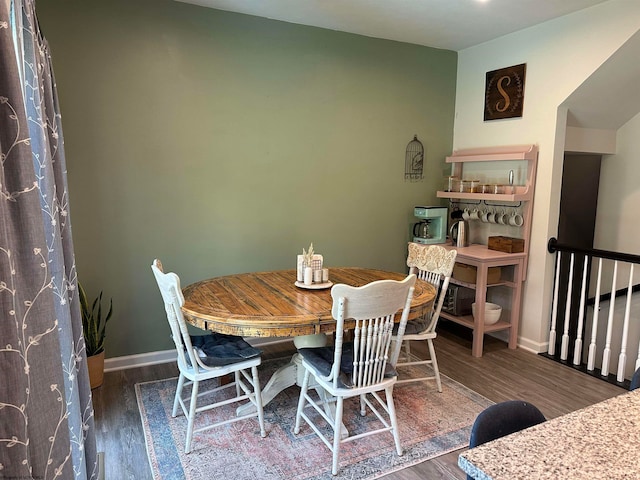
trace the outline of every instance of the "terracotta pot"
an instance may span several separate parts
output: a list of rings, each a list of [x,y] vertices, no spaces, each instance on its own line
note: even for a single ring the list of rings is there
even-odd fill
[[[103,381],[104,373],[104,351],[99,354],[87,357],[87,363],[89,375],[91,389],[97,388],[102,385]]]

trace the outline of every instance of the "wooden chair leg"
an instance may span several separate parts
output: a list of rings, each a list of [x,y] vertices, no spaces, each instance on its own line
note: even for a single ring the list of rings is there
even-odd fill
[[[396,448],[397,454],[400,456],[404,455],[400,441],[399,432],[399,428],[397,420],[396,411],[394,402],[393,397],[393,387],[387,387],[385,391],[387,406],[389,410],[389,415],[392,427],[392,431]]]
[[[427,340],[429,349],[431,362],[434,372],[437,389],[438,392],[442,393],[442,388],[440,375],[437,360],[432,338]]]
[[[298,434],[300,430],[301,417],[303,409],[305,404],[309,381],[310,373],[309,371],[305,369],[305,373],[303,379],[303,383],[301,387],[301,390],[297,409],[294,429],[294,433]]]
[[[409,362],[411,361],[411,343],[409,340],[405,340],[404,342],[406,357],[406,361]]]
[[[186,377],[181,373],[180,373],[176,389],[176,393],[174,398],[174,402],[172,412],[172,417],[177,417],[178,408],[180,404],[179,400],[181,396]]]
[[[339,456],[341,437],[343,407],[344,397],[337,397],[336,405],[336,409],[333,427],[334,432],[333,447],[332,475],[337,475],[338,472]]]
[[[197,407],[197,399],[199,384],[199,382],[194,380],[192,386],[191,400],[189,406],[188,425],[186,437],[185,453],[190,453],[193,433],[195,416]]]
[[[240,384],[241,375],[239,371],[234,372],[234,377],[236,392],[236,396],[239,397],[242,393],[241,389]],[[219,381],[220,381],[220,385],[223,385],[222,380],[223,376]]]
[[[266,433],[264,423],[264,417],[262,399],[257,367],[252,367],[252,374],[254,393],[254,402],[256,406],[259,424],[261,433],[261,437],[266,437]]]

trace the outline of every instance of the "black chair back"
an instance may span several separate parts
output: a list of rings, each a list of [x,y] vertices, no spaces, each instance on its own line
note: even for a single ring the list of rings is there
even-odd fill
[[[479,414],[473,425],[470,437],[469,448],[472,448],[496,439],[538,424],[544,422],[546,419],[539,409],[530,403],[518,400],[513,400],[496,404],[489,407]],[[467,480],[473,480],[471,476],[467,476]]]

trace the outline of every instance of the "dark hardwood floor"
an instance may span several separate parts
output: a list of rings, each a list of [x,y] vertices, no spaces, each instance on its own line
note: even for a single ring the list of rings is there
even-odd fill
[[[547,358],[521,350],[509,350],[504,343],[491,337],[485,337],[484,357],[474,359],[471,355],[471,338],[468,330],[456,328],[452,323],[444,322],[435,343],[438,361],[442,373],[496,402],[512,399],[521,399],[534,403],[549,419],[623,393],[623,389],[557,363]],[[104,385],[93,390],[93,397],[98,451],[105,451],[106,479],[125,479],[146,480],[152,478],[147,458],[144,439],[134,389],[136,383],[177,376],[177,368],[175,362],[105,373]],[[457,451],[391,474],[383,478],[404,480],[427,479],[465,479],[466,475],[457,467]],[[293,343],[289,342],[263,347],[264,358],[277,358],[294,351]],[[430,395],[438,395],[431,381],[427,386]],[[417,345],[411,349],[418,354],[424,354]]]

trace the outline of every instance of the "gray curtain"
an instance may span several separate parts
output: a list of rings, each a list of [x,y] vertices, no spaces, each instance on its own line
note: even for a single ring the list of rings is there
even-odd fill
[[[92,479],[98,477],[93,414],[77,289],[77,281],[72,239],[61,120],[48,45],[38,27],[34,0],[0,0],[0,368],[0,478],[39,479]]]

